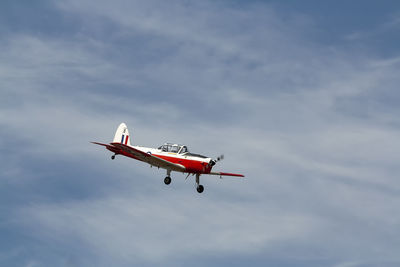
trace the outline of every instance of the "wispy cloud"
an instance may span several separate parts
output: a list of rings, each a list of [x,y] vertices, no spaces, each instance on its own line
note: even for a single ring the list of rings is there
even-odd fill
[[[168,258],[174,261],[180,258],[189,258],[194,256],[198,253],[204,254],[225,253],[258,253],[264,247],[269,247],[273,243],[302,238],[312,231],[318,228],[318,222],[303,215],[289,215],[272,207],[257,214],[253,214],[253,208],[251,203],[240,205],[221,200],[218,205],[213,204],[215,200],[205,200],[197,199],[182,201],[182,197],[171,196],[164,193],[168,204],[160,207],[158,198],[152,200],[147,197],[138,198],[126,197],[120,197],[61,205],[42,205],[30,208],[23,213],[35,221],[39,221],[45,231],[36,232],[40,235],[44,235],[50,238],[60,238],[57,243],[62,242],[65,237],[83,241],[89,248],[95,250],[99,259],[116,258],[128,262],[152,262],[160,264]]]
[[[119,1],[115,2],[63,1],[52,7],[66,19],[76,18],[73,29],[65,35],[24,33],[8,34],[0,41],[0,113],[2,161],[1,180],[4,191],[14,190],[25,197],[17,198],[9,193],[3,195],[3,203],[12,203],[3,209],[12,220],[6,222],[7,229],[24,233],[42,245],[39,254],[45,254],[47,249],[56,246],[60,251],[50,250],[54,255],[39,257],[24,252],[24,264],[107,265],[155,264],[175,266],[204,256],[200,263],[211,265],[214,258],[252,259],[256,266],[269,261],[351,266],[359,263],[400,262],[396,248],[400,184],[397,180],[399,141],[398,97],[399,71],[398,57],[382,58],[360,51],[326,47],[308,38],[311,27],[319,27],[309,18],[302,16],[285,17],[281,10],[262,3],[228,6],[226,2],[212,3]],[[196,195],[189,184],[178,181],[181,176],[175,173],[173,187],[165,188],[154,176],[163,177],[164,172],[146,168],[143,164],[122,159],[109,163],[107,153],[87,143],[94,140],[107,142],[120,121],[126,121],[133,132],[135,144],[154,146],[165,141],[185,142],[193,150],[215,156],[225,152],[226,159],[215,168],[245,172],[246,180],[202,178],[206,187],[205,195]],[[4,262],[18,257],[10,255]]]

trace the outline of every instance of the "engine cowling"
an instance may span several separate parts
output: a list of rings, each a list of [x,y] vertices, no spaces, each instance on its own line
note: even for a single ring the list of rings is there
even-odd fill
[[[212,167],[216,164],[216,160],[211,159],[208,165],[211,167]]]

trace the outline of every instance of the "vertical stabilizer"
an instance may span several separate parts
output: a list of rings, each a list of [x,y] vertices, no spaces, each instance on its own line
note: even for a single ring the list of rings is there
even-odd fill
[[[131,146],[130,141],[131,141],[131,137],[129,133],[128,129],[125,123],[121,123],[117,129],[113,142],[116,143],[121,143],[126,145]]]

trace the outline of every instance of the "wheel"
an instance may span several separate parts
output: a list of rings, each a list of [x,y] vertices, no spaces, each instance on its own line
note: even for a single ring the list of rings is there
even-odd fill
[[[111,158],[113,161],[115,159],[115,155],[112,155]]]
[[[167,176],[166,178],[165,176],[164,182],[167,186],[168,185],[170,184],[172,180],[171,177]]]
[[[197,190],[198,193],[202,193],[204,190],[204,189],[203,185],[198,185]]]

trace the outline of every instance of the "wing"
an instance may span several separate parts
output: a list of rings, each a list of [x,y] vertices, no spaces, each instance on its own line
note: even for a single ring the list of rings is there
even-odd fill
[[[244,177],[244,175],[240,174],[231,173],[219,172],[211,172],[207,174],[212,175],[223,176],[227,176],[242,177]]]
[[[186,170],[186,169],[183,165],[172,163],[170,162],[153,155],[146,153],[142,151],[126,145],[119,143],[111,143],[112,147],[115,147],[132,156],[151,165],[163,168],[172,170],[173,171],[178,171],[182,172]],[[102,145],[104,144],[99,144]]]

